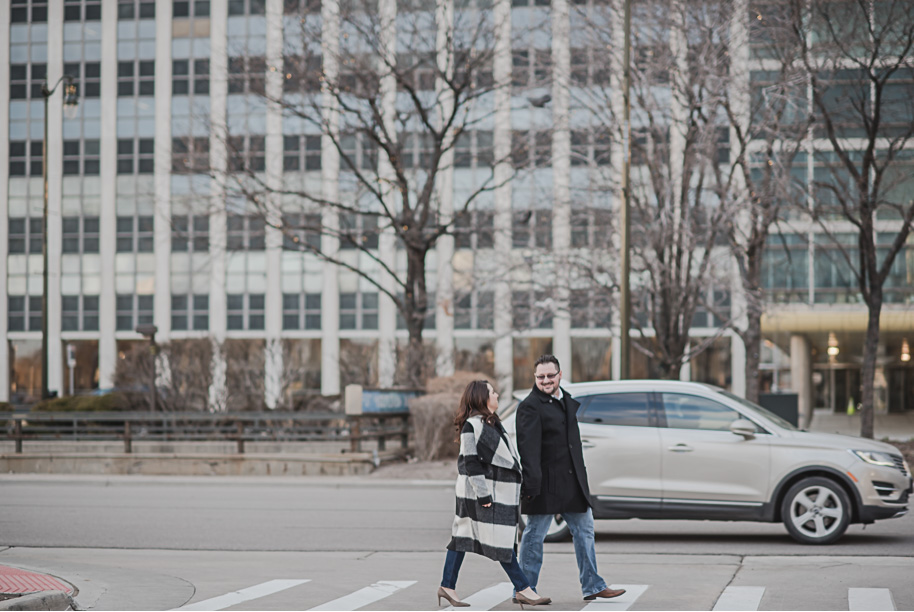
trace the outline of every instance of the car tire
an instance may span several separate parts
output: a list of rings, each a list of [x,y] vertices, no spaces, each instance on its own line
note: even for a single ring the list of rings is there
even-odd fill
[[[808,477],[799,481],[789,488],[782,502],[781,509],[781,518],[791,536],[800,543],[824,545],[833,543],[843,535],[849,525],[852,511],[850,499],[844,489],[836,481],[823,477]]]
[[[571,539],[571,533],[570,529],[562,516],[557,513],[553,518],[546,535],[544,539],[545,542],[559,542],[566,541]],[[521,515],[519,522],[519,528],[521,535],[526,525],[525,515]]]

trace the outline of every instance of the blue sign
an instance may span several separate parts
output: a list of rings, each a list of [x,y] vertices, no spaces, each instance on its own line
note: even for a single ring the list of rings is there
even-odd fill
[[[362,392],[362,413],[395,412],[408,411],[408,401],[413,398],[421,396],[421,392],[413,390],[408,391],[400,390],[378,390],[364,389]]]

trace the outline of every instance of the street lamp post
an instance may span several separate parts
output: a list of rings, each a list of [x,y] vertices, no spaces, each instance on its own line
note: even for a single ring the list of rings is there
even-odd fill
[[[158,348],[154,338],[157,331],[157,326],[149,324],[136,326],[135,331],[150,340],[150,346],[149,348],[152,361],[150,384],[151,411],[155,411],[157,402],[156,379],[156,359],[158,352]]]
[[[48,306],[49,284],[48,230],[49,202],[48,175],[48,117],[49,99],[55,92],[62,82],[65,81],[63,107],[75,108],[78,102],[76,87],[70,75],[63,75],[50,90],[47,83],[42,84],[41,93],[44,99],[44,133],[42,146],[43,152],[42,162],[43,194],[42,256],[43,260],[42,322],[42,400],[50,397],[49,385],[48,350]]]

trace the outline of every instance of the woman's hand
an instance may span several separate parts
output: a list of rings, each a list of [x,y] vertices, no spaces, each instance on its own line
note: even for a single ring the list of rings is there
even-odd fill
[[[483,504],[484,509],[485,508],[488,508],[492,506],[492,503],[487,503],[489,504]]]

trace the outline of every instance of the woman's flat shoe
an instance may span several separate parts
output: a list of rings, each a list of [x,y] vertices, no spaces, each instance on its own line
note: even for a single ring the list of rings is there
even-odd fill
[[[516,603],[520,604],[522,609],[524,605],[532,606],[543,605],[551,604],[552,600],[547,597],[539,597],[535,599],[531,599],[526,597],[519,593],[517,593],[514,598]]]
[[[437,593],[438,601],[438,605],[441,606],[441,599],[444,598],[449,602],[451,606],[456,607],[469,607],[471,604],[454,599],[445,591],[443,587],[439,587]]]

